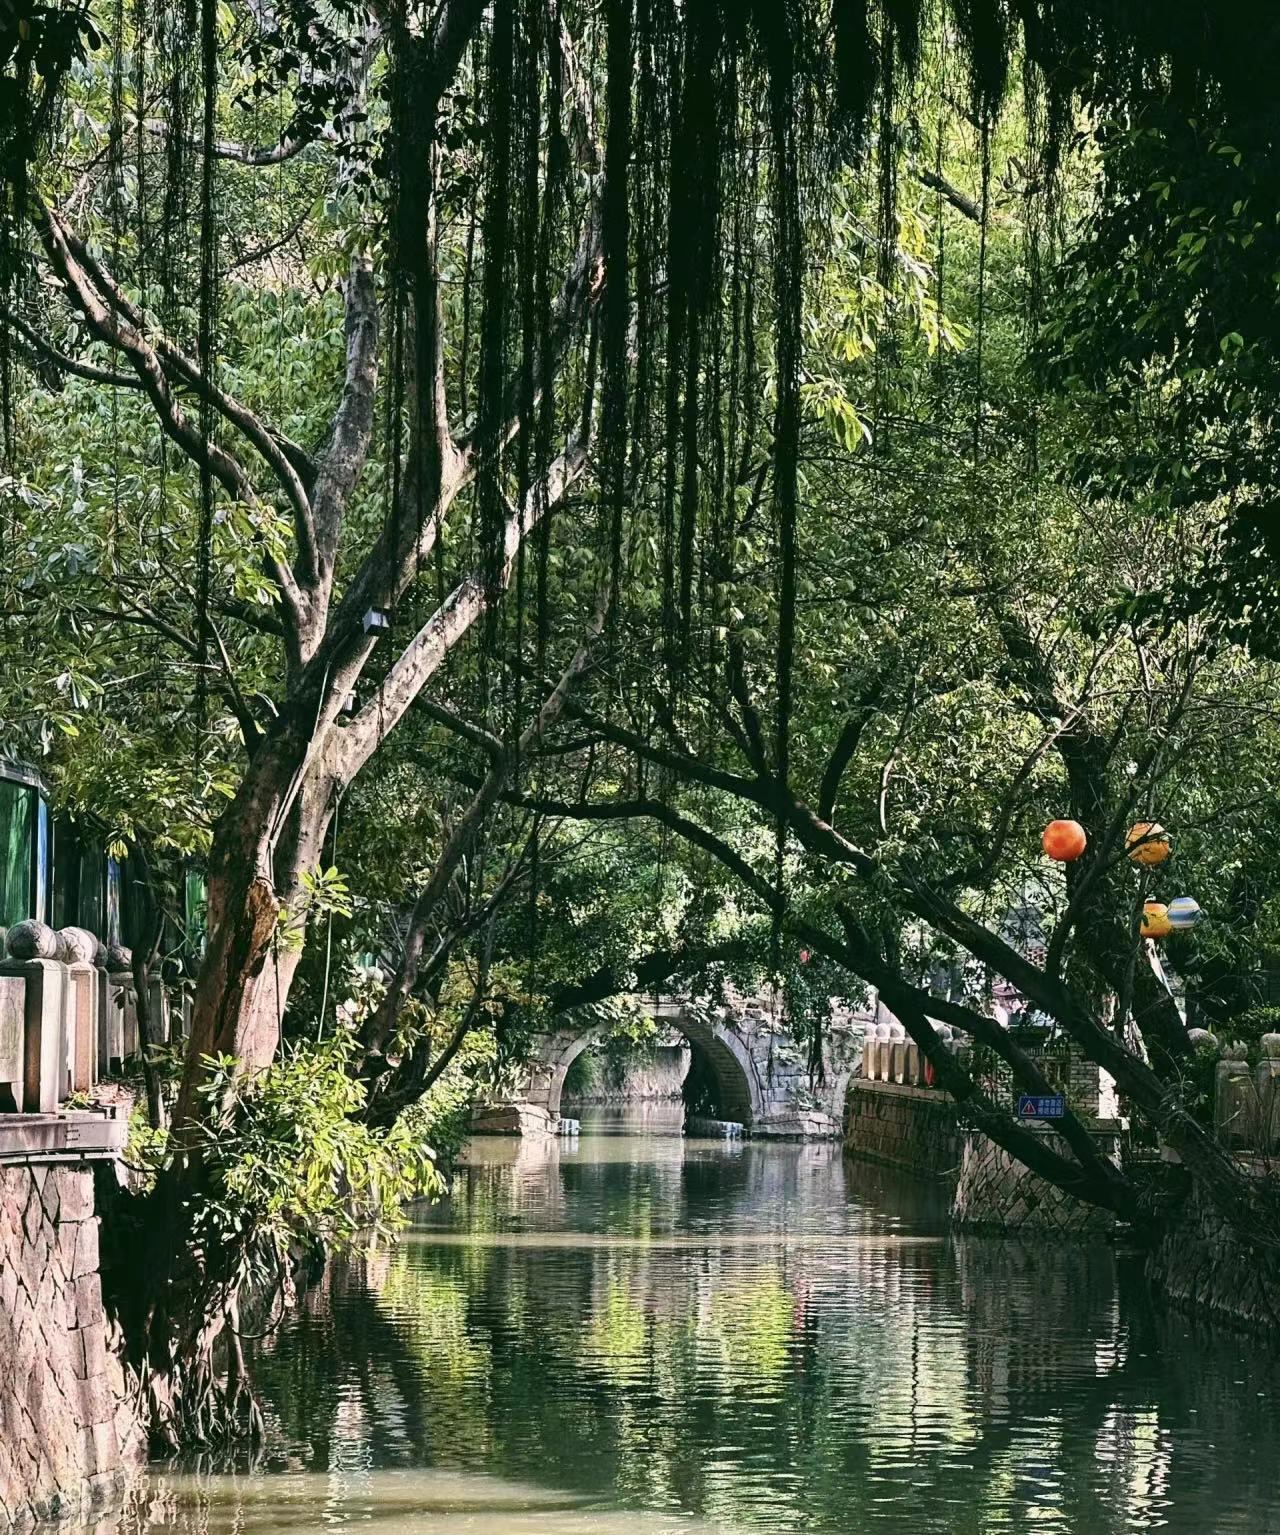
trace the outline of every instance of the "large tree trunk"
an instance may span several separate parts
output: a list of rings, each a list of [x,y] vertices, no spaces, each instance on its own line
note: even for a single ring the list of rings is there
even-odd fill
[[[306,918],[300,907],[303,876],[316,868],[331,818],[336,784],[311,734],[289,730],[276,740],[263,743],[237,796],[216,826],[210,861],[208,945],[197,979],[191,1031],[174,1119],[175,1131],[203,1117],[199,1096],[209,1056],[232,1056],[240,1071],[257,1071],[271,1062],[279,1045],[281,1021],[301,956]]]
[[[271,1062],[279,1046],[282,1016],[302,953],[301,876],[317,864],[332,810],[332,779],[316,771],[311,741],[285,737],[263,761],[256,758],[242,789],[216,828],[211,860],[208,946],[198,977],[191,1035],[171,1133],[177,1154],[150,1193],[138,1199],[122,1223],[134,1226],[135,1238],[118,1256],[111,1284],[131,1359],[148,1401],[153,1448],[161,1450],[261,1433],[261,1416],[246,1372],[237,1330],[246,1279],[275,1248],[255,1248],[251,1232],[244,1241],[210,1241],[200,1232],[201,1195],[210,1174],[201,1157],[198,1126],[221,1108],[203,1095],[210,1056],[232,1056],[239,1072],[260,1070]],[[291,807],[286,797],[300,772],[307,775]],[[286,831],[277,838],[271,830],[282,815]]]

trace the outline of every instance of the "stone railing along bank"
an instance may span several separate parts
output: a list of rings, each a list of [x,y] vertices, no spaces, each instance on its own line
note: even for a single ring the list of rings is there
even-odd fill
[[[136,1055],[139,1047],[137,999],[127,949],[108,950],[90,931],[74,927],[57,931],[38,921],[24,921],[0,933],[0,1112],[52,1114],[73,1095],[89,1093],[95,1083]],[[150,1016],[160,1042],[189,1032],[191,985],[168,988],[157,977],[149,989]]]
[[[953,1224],[969,1230],[1081,1237],[1109,1232],[1115,1223],[1106,1213],[1080,1204],[1022,1167],[985,1137],[962,1128],[950,1098],[928,1083],[921,1055],[897,1025],[880,1022],[864,1053],[863,1074],[850,1083],[845,1112],[845,1144],[850,1154],[953,1185]],[[1245,1243],[1216,1212],[1194,1200],[1147,1258],[1147,1274],[1157,1291],[1178,1307],[1223,1323],[1272,1332],[1280,1322],[1280,1259]],[[1216,1134],[1260,1180],[1275,1178],[1280,1137],[1280,1033],[1262,1036],[1259,1061],[1251,1067],[1240,1044],[1222,1047],[1212,1035],[1193,1029],[1190,1034],[1212,1088]],[[1091,1119],[1100,1140],[1114,1155],[1116,1124],[1099,1117],[1097,1068],[1077,1057],[1060,1056],[1040,1064],[1054,1075],[1079,1112]],[[1053,1130],[1037,1125],[1036,1132],[1057,1141]]]

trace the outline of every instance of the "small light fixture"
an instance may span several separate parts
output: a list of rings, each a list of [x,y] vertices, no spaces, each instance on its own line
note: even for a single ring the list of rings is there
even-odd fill
[[[390,615],[387,611],[375,608],[370,608],[363,617],[363,629],[366,634],[378,635],[389,632],[391,627]]]

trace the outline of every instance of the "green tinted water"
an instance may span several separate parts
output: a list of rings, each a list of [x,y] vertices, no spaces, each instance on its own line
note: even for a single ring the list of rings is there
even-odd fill
[[[836,1147],[683,1142],[661,1114],[628,1127],[641,1133],[586,1133],[578,1143],[479,1142],[446,1205],[422,1209],[409,1238],[386,1259],[334,1273],[282,1329],[259,1361],[277,1440],[258,1465],[234,1473],[154,1476],[126,1528],[232,1533],[367,1528],[399,1535],[710,1535],[710,1532],[1280,1532],[1280,1501],[1273,1497],[1280,1367],[1247,1339],[1200,1331],[1152,1306],[1138,1276],[1104,1248],[1083,1250],[951,1238],[943,1206],[906,1180],[843,1162]],[[623,1131],[618,1115],[597,1114],[595,1128]]]

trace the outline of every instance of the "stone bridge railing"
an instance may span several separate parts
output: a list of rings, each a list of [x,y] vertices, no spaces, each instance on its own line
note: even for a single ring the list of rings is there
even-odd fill
[[[96,936],[81,927],[56,930],[33,920],[11,926],[0,942],[0,1154],[51,1148],[54,1131],[70,1146],[87,1151],[112,1149],[123,1140],[123,1125],[97,1124],[88,1116],[64,1117],[46,1134],[33,1123],[15,1123],[15,1116],[54,1116],[69,1103],[86,1097],[103,1077],[122,1068],[139,1050],[136,993],[126,951],[116,951],[110,956]],[[162,1041],[188,1033],[191,999],[189,986],[170,989],[157,978],[151,986],[150,1013]]]

